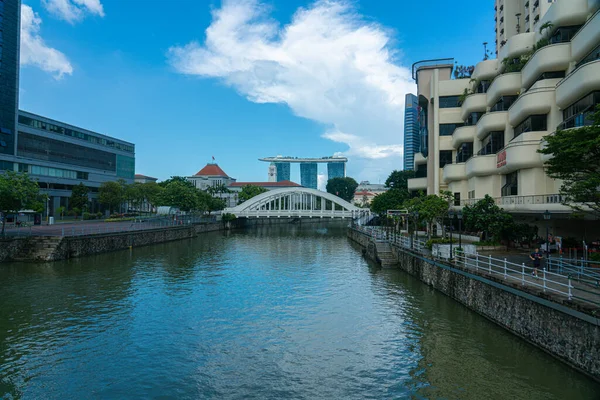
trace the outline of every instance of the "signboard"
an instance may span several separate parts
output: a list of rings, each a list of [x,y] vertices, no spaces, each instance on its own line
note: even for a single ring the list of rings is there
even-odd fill
[[[408,215],[408,211],[406,210],[387,210],[387,215],[390,216],[397,216]]]
[[[506,150],[503,150],[497,154],[497,168],[500,168],[506,165]]]

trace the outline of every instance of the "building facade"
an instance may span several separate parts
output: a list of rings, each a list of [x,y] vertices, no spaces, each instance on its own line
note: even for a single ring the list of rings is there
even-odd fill
[[[308,188],[317,189],[318,183],[318,172],[317,163],[304,163],[300,165],[301,185]]]
[[[427,151],[415,155],[416,178],[409,180],[409,189],[413,191],[423,190],[430,194],[438,194],[445,189],[454,194],[455,206],[470,204],[487,195],[493,197],[498,205],[510,212],[524,213],[537,218],[546,210],[558,215],[570,215],[571,209],[562,205],[559,193],[561,182],[547,177],[544,168],[545,157],[537,152],[544,144],[543,138],[557,130],[591,124],[589,115],[600,101],[600,0],[559,0],[549,3],[546,12],[542,15],[541,0],[538,20],[531,21],[537,28],[512,34],[500,48],[498,58],[484,60],[475,66],[472,76],[462,79],[452,79],[453,59],[443,59],[413,64],[413,76],[417,82],[420,119],[426,122]],[[509,0],[504,0],[502,9],[507,13]],[[539,31],[547,22],[550,28]],[[528,7],[534,6],[538,1],[530,1]]]
[[[404,147],[403,151],[404,163],[404,170],[413,170],[414,166],[414,154],[420,152],[420,143],[418,117],[418,98],[413,94],[406,94],[405,99],[404,135]]]
[[[277,172],[276,165],[273,163],[272,162],[269,166],[268,173],[268,182],[277,182]]]
[[[277,162],[276,164],[275,162],[276,172],[276,176],[277,182],[285,181],[289,181],[291,176],[291,172],[290,163],[288,162]]]
[[[227,187],[232,183],[236,182],[236,179],[229,176],[221,169],[217,163],[209,163],[194,175],[186,178],[196,187],[201,190],[206,190],[212,187],[222,186]]]
[[[41,192],[50,196],[45,214],[52,216],[56,214],[59,207],[69,208],[69,202],[72,187],[82,183],[90,189],[90,211],[94,212],[98,211],[97,193],[101,183],[122,179],[131,184],[134,180],[135,158],[135,146],[131,143],[127,142],[18,109],[19,79],[20,18],[21,2],[17,0],[0,2],[0,170],[9,170],[29,173],[39,183]]]
[[[147,176],[140,174],[135,174],[134,179],[135,183],[153,183],[157,182],[158,179],[153,177]]]
[[[268,176],[270,181],[272,178],[272,168],[275,167],[275,177],[277,182],[286,181],[290,181],[291,173],[291,164],[294,163],[300,164],[300,173],[302,186],[310,188],[317,189],[318,185],[318,163],[327,163],[328,179],[346,176],[346,164],[348,159],[341,156],[337,156],[314,158],[304,158],[279,155],[275,157],[269,157],[258,159],[261,161],[270,163]]]
[[[346,177],[346,163],[344,162],[328,162],[327,165],[328,176],[328,180],[335,178],[342,178]]]

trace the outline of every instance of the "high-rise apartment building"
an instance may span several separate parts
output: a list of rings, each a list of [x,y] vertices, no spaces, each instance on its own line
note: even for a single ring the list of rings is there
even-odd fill
[[[342,178],[346,177],[346,165],[345,161],[343,162],[328,162],[327,164],[328,176],[328,181],[329,179],[338,178]]]
[[[318,170],[317,163],[302,163],[300,165],[301,185],[308,188],[317,189],[318,183]]]
[[[418,116],[418,98],[413,94],[406,94],[405,99],[404,137],[404,146],[403,150],[404,164],[404,170],[413,170],[414,166],[414,155],[420,151],[420,142]]]
[[[543,211],[548,210],[554,215],[552,221],[571,214],[571,209],[561,204],[560,188],[561,182],[547,177],[544,168],[545,157],[537,152],[543,145],[543,138],[556,130],[592,124],[589,115],[600,102],[600,0],[558,0],[550,3],[541,0],[524,3],[532,10],[548,5],[546,12],[537,20],[536,27],[551,26],[541,31],[537,28],[513,34],[500,49],[497,59],[488,59],[478,63],[471,76],[463,79],[452,79],[453,58],[415,63],[412,74],[418,85],[419,119],[428,123],[420,129],[426,133],[427,150],[415,155],[416,178],[409,180],[409,189],[413,191],[423,190],[432,195],[447,190],[454,194],[455,206],[467,205],[489,194],[503,209],[539,220]],[[509,0],[496,2],[506,12]]]
[[[6,1],[0,0],[0,170],[9,170],[26,172],[39,183],[41,192],[49,195],[46,214],[52,216],[60,206],[69,207],[72,186],[82,183],[90,189],[91,211],[96,212],[99,208],[97,203],[98,189],[103,182],[123,179],[129,183],[133,183],[135,170],[135,148],[133,144],[81,128],[24,111],[18,109],[19,81],[20,14],[21,2],[17,0]]]

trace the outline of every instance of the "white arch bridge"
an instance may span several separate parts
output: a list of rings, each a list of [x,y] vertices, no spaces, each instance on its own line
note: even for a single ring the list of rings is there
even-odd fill
[[[225,209],[222,213],[230,213],[239,218],[347,218],[355,219],[370,215],[370,210],[357,207],[334,195],[313,189],[301,187],[295,188],[284,188],[272,190],[258,195],[235,207]]]

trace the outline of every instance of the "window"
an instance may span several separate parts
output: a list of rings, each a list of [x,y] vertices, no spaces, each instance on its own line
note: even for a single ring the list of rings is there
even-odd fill
[[[476,125],[479,120],[485,113],[486,112],[472,112],[467,118],[467,119],[465,122],[465,126],[472,126]]]
[[[600,59],[600,45],[594,49],[575,66],[578,68],[587,63]]]
[[[564,78],[565,76],[565,71],[551,71],[549,72],[545,72],[540,75],[536,80],[535,82],[536,82],[547,79],[557,79]]]
[[[460,192],[455,192],[454,195],[454,206],[460,206]]]
[[[578,32],[582,25],[578,25],[577,26],[573,26],[561,27],[557,28],[552,36],[549,41],[550,44],[563,43],[571,41],[572,37]]]
[[[460,107],[459,102],[459,100],[460,96],[443,96],[439,97],[439,108],[447,108]]]
[[[427,165],[425,164],[420,164],[422,165],[418,165],[416,170],[415,173],[415,178],[423,178],[427,177]]]
[[[526,132],[539,131],[547,131],[547,115],[532,115],[523,121],[514,128],[514,138]]]
[[[495,154],[499,151],[504,147],[504,131],[495,131],[489,133],[482,141],[482,146],[481,150],[476,154],[480,155],[488,155]]]
[[[0,133],[10,135],[12,135],[12,130],[8,128],[0,128]]]
[[[505,183],[501,190],[501,196],[514,196],[518,195],[518,171],[505,175],[504,178]]]
[[[474,143],[471,142],[467,143],[463,143],[459,148],[457,152],[456,161],[456,163],[463,163],[465,162],[472,157],[473,153],[473,144]]]
[[[600,91],[596,91],[585,96],[570,106],[563,110],[563,122],[559,125],[558,129],[564,129],[592,125],[593,122],[590,117],[595,110],[595,108],[600,102]]]
[[[440,124],[439,127],[439,135],[442,136],[450,136],[454,133],[455,129],[460,127],[464,125],[465,124],[459,123],[455,123],[451,124]]]
[[[491,82],[488,80],[484,80],[480,82],[476,88],[475,92],[478,93],[487,93],[488,88],[489,90],[490,84]]]
[[[502,96],[498,102],[490,109],[490,112],[503,111],[508,111],[511,105],[515,102],[518,97],[517,95],[513,95],[511,96]]]
[[[0,170],[14,170],[14,164],[11,162],[0,160]]]
[[[440,168],[442,168],[447,164],[452,164],[452,151],[450,150],[441,150],[439,153],[439,160]]]

